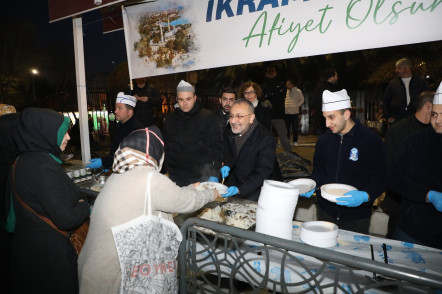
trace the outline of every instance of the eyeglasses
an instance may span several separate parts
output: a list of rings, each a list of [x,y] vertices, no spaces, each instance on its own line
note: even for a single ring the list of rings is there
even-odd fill
[[[236,118],[237,119],[241,119],[245,117],[245,116],[249,116],[252,114],[248,114],[246,115],[229,115],[229,118],[232,119]]]
[[[244,92],[244,95],[249,95],[254,94],[257,92],[255,91],[247,91],[249,92]]]

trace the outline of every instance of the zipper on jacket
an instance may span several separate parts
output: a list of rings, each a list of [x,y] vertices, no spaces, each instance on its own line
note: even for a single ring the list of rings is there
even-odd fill
[[[340,165],[341,152],[343,140],[343,135],[340,135],[341,139],[340,137],[340,144],[338,154],[337,169],[336,168],[335,182],[338,183],[338,176]]]
[[[336,173],[335,178],[335,182],[338,183],[338,177],[340,166],[341,151],[342,147],[343,139],[343,135],[340,135],[340,144],[339,148],[338,157]],[[340,210],[337,204],[336,207],[336,218],[339,222],[340,218]]]

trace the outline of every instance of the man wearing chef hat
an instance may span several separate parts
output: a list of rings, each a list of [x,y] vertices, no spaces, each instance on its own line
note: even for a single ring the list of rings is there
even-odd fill
[[[143,124],[134,116],[134,111],[137,101],[135,97],[129,95],[125,95],[123,92],[119,92],[116,99],[115,110],[115,116],[118,122],[116,132],[113,139],[110,153],[105,156],[101,158],[97,158],[91,159],[90,163],[85,167],[92,168],[99,168],[108,169],[112,167],[114,154],[122,140],[130,133],[135,130],[144,128]]]
[[[431,127],[415,133],[403,141],[392,161],[389,179],[389,188],[402,195],[398,225],[392,237],[396,239],[442,249],[442,160],[442,82],[434,95],[431,117]]]
[[[210,110],[203,108],[197,97],[193,86],[182,79],[177,87],[177,103],[175,106],[175,111],[168,115],[165,120],[163,129],[163,133],[165,145],[165,170],[169,173],[169,177],[180,187],[186,186],[192,183],[208,181],[218,181],[219,169],[221,166],[223,147],[222,142],[221,129],[219,128],[217,119]]]
[[[321,197],[318,189],[318,219],[335,223],[342,229],[368,234],[373,201],[386,190],[386,149],[381,139],[373,132],[351,117],[351,105],[350,98],[345,89],[337,92],[324,91],[322,109],[326,122],[327,132],[318,138],[313,161],[314,166],[312,177],[320,188],[323,184],[336,183],[350,185],[357,189],[346,193],[337,199],[336,204]],[[309,197],[313,192],[300,195]]]

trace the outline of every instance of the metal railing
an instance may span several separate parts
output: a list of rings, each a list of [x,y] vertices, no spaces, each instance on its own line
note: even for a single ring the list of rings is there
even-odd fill
[[[383,263],[347,254],[311,246],[250,231],[246,231],[232,227],[197,218],[190,218],[184,222],[181,228],[183,239],[179,251],[179,293],[238,293],[237,280],[249,285],[249,293],[260,293],[259,291],[266,288],[275,292],[288,293],[335,293],[339,291],[346,293],[362,293],[373,290],[389,293],[433,293],[435,289],[442,289],[442,280],[439,276],[411,269]],[[271,274],[269,270],[269,256],[276,253],[280,255],[280,275]],[[296,281],[285,281],[285,270],[290,263],[301,269],[297,274]],[[257,271],[253,266],[254,260],[246,259],[249,253],[261,257],[261,264],[265,264],[265,272]],[[300,258],[299,254],[316,258],[319,264],[314,271]],[[361,275],[361,270],[370,274],[375,273],[384,279],[373,279],[368,276]],[[245,240],[260,243],[256,246],[241,246]],[[213,230],[213,234],[205,234],[196,227]],[[340,281],[343,276],[352,281],[346,281],[348,287],[344,287]],[[326,273],[333,281],[323,279],[322,274]]]

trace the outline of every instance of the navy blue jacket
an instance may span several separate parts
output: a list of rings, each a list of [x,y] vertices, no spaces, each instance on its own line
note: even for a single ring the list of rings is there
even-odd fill
[[[386,190],[387,184],[386,157],[386,149],[380,137],[357,121],[354,126],[347,134],[342,136],[328,131],[319,138],[316,146],[313,165],[314,165],[312,176],[320,188],[323,184],[336,183],[345,184],[353,186],[359,190],[367,192],[370,196],[370,200],[358,207],[350,207],[340,206],[335,203],[329,202],[320,196],[320,189],[318,192],[318,207],[337,220],[345,221],[366,218],[371,215],[373,202],[378,197]]]
[[[442,175],[441,171],[442,163],[442,134],[437,134],[431,127],[415,133],[403,141],[392,161],[391,169],[389,173],[389,187],[398,193],[402,196],[400,209],[398,226],[406,233],[410,236],[428,246],[442,249],[442,213],[436,210],[432,204],[426,202],[426,195],[431,190],[442,192]]]
[[[230,173],[225,184],[228,186],[237,186],[241,194],[236,197],[256,201],[258,201],[261,188],[265,179],[270,179],[274,170],[274,165],[276,158],[276,141],[270,132],[259,123],[249,137],[238,154],[237,153],[234,139],[234,135],[231,130],[228,130],[224,143],[228,145],[225,146],[226,153],[225,164],[231,168]]]

